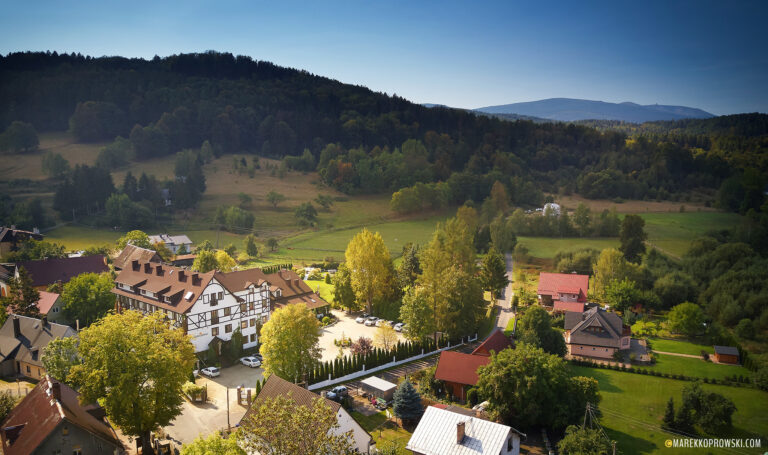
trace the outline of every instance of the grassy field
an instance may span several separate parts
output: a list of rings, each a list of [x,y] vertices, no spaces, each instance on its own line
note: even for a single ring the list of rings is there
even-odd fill
[[[700,359],[661,354],[657,354],[655,364],[648,366],[641,366],[641,368],[658,371],[662,373],[677,374],[682,374],[701,378],[718,379],[723,379],[727,376],[730,377],[734,375],[749,377],[753,374],[743,366],[716,364]]]
[[[518,238],[518,242],[526,246],[529,250],[530,256],[541,258],[553,258],[558,251],[570,251],[583,248],[593,248],[597,250],[608,248],[618,248],[619,244],[618,238],[560,238],[538,237],[530,237],[522,236]]]
[[[658,338],[651,338],[650,341],[653,350],[676,353],[694,355],[701,355],[702,350],[710,354],[714,353],[712,345],[705,345],[683,340],[677,340]]]
[[[321,298],[330,303],[334,302],[333,301],[333,296],[334,286],[325,282],[324,280],[304,280],[313,290],[319,290],[318,294],[319,294]]]
[[[690,244],[691,240],[711,230],[720,230],[732,228],[740,222],[740,216],[732,213],[716,212],[705,212],[668,213],[646,213],[641,215],[647,223],[645,229],[648,234],[648,241],[663,251],[678,257],[684,255]]]
[[[394,444],[399,448],[398,455],[405,455],[411,453],[404,449],[410,438],[412,433],[397,425],[393,422],[387,420],[384,411],[368,416],[352,410],[351,415],[364,429],[370,433],[378,447],[382,447],[388,444]]]
[[[683,453],[683,450],[668,449],[664,447],[664,441],[673,436],[660,429],[667,400],[672,396],[680,405],[682,388],[689,382],[623,372],[572,366],[574,374],[592,377],[598,380],[602,400],[598,407],[604,412],[601,422],[609,437],[617,441],[617,452],[625,454],[668,454]],[[757,435],[768,436],[768,416],[765,412],[765,406],[768,401],[768,394],[754,389],[703,384],[704,389],[720,393],[734,401],[737,409],[733,416],[733,429],[728,433],[716,436],[745,438]],[[751,451],[742,448],[738,453],[763,453],[763,451]],[[711,453],[735,453],[716,449],[712,449]]]

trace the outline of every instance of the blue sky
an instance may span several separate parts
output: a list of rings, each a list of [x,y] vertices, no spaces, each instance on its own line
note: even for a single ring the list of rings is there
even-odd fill
[[[406,1],[397,2],[330,1],[301,2],[285,1],[143,1],[83,0],[75,2],[41,0],[20,2],[5,1],[0,16],[0,52],[46,50],[140,57],[209,50],[227,51],[290,66],[420,102],[440,103],[468,108],[555,97],[686,105],[722,114],[768,110],[768,28],[765,24],[768,2],[718,1],[599,2],[595,1],[501,2]]]

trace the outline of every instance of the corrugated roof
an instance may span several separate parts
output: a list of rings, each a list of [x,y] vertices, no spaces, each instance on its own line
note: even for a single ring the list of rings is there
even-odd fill
[[[511,427],[481,419],[464,415],[430,406],[426,410],[405,448],[424,455],[499,455],[504,447],[513,430]],[[465,422],[465,435],[461,443],[457,443],[457,424]]]
[[[2,449],[5,455],[26,455],[34,453],[43,441],[65,420],[106,441],[117,447],[123,447],[113,429],[103,421],[98,419],[88,412],[79,402],[79,394],[67,385],[46,376],[10,413],[2,425],[2,430],[9,434],[6,430],[11,427],[21,427],[13,431],[13,441]],[[59,387],[59,398],[55,399],[53,390],[55,385]]]
[[[361,381],[361,383],[381,391],[384,392],[397,388],[397,385],[388,381],[382,379],[378,377],[372,376]]]
[[[104,256],[100,255],[94,255],[92,256],[87,256],[67,258],[52,258],[41,260],[19,262],[17,265],[24,268],[32,278],[33,286],[46,286],[59,281],[63,283],[67,283],[74,277],[83,273],[102,273],[109,270],[106,264]]]
[[[476,385],[478,380],[477,371],[479,367],[487,365],[490,361],[490,357],[484,356],[467,354],[453,351],[443,351],[440,355],[435,374],[436,379],[460,384],[471,385]]]

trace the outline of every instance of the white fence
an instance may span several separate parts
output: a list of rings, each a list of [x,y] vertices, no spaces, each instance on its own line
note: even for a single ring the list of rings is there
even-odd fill
[[[349,381],[378,372],[379,371],[394,367],[418,360],[441,352],[445,350],[452,349],[462,346],[465,342],[458,343],[452,347],[449,341],[446,347],[437,349],[428,353],[424,353],[422,348],[422,353],[399,361],[393,356],[393,361],[367,370],[364,364],[361,371],[353,373],[333,379],[329,378],[330,379],[313,384],[308,387],[309,390],[315,390],[325,388],[340,383]],[[475,342],[478,338],[477,334],[472,338],[467,338],[466,343]]]

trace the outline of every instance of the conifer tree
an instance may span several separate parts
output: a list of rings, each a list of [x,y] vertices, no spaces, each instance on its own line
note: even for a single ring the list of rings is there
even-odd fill
[[[416,419],[422,414],[423,410],[421,404],[421,397],[407,378],[404,382],[400,384],[394,394],[393,401],[393,409],[396,416],[404,420],[412,420]]]
[[[672,397],[670,397],[669,401],[668,401],[663,420],[663,427],[669,429],[673,429],[675,426],[675,417],[674,402]]]

